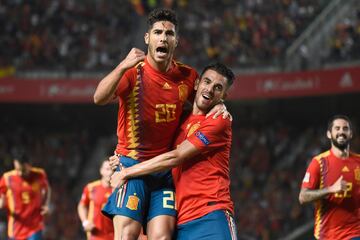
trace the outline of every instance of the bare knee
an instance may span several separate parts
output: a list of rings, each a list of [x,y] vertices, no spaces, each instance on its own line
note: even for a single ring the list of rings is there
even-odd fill
[[[114,228],[114,240],[137,240],[141,230],[141,224],[138,222],[130,218],[122,216],[115,216],[113,220]]]

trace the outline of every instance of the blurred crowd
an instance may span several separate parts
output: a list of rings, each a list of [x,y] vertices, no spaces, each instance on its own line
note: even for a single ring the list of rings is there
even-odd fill
[[[339,62],[339,61],[360,60],[360,3],[357,3],[357,8],[352,9],[352,13],[336,25],[333,35],[331,39],[330,44],[331,49],[328,57],[328,61]]]
[[[0,6],[0,67],[12,66],[19,70],[29,70],[94,71],[110,70],[127,54],[130,49],[140,43],[143,44],[142,37],[146,29],[143,23],[148,12],[156,7],[171,7],[178,13],[180,24],[180,43],[177,53],[177,59],[191,65],[200,68],[212,60],[220,60],[231,66],[254,66],[279,63],[287,47],[294,40],[319,12],[327,1],[317,0],[220,0],[197,1],[181,0],[134,0],[120,1],[110,0],[106,1],[88,0],[81,1],[67,0],[2,0]]]

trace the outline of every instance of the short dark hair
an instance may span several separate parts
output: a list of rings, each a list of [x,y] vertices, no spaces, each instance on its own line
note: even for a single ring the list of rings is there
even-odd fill
[[[175,12],[169,9],[162,8],[158,8],[156,9],[155,9],[149,13],[147,22],[148,24],[148,28],[150,29],[152,28],[154,23],[161,21],[168,21],[175,25],[175,30],[178,31],[178,24],[177,17]]]
[[[349,117],[345,115],[340,114],[332,116],[330,119],[329,118],[327,130],[330,131],[331,131],[331,130],[333,126],[334,121],[338,119],[342,119],[348,122],[349,124],[350,130],[353,131],[353,129],[351,121]]]
[[[210,69],[213,70],[227,78],[227,84],[229,88],[232,85],[235,78],[235,76],[231,69],[229,68],[225,65],[219,62],[216,63],[210,64],[205,67],[200,75],[200,79],[201,79],[203,75],[206,71]]]
[[[19,149],[12,151],[12,158],[13,160],[17,160],[18,162],[22,164],[27,163],[31,164],[31,160],[28,156],[25,150],[17,150]]]

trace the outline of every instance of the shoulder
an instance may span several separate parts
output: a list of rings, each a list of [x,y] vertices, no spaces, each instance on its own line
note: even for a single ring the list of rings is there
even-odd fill
[[[2,177],[6,179],[12,176],[16,176],[17,175],[16,170],[13,170],[6,172],[2,175],[4,176]]]
[[[145,65],[146,67],[146,63],[142,61],[138,63],[134,66],[126,70],[125,74],[123,75],[127,77],[128,77],[128,78],[132,76],[136,76],[139,71],[144,68]]]
[[[94,180],[96,181],[91,181],[93,182],[88,183],[86,187],[90,189],[91,189],[100,185],[101,185],[101,181],[99,180]]]
[[[203,120],[202,125],[209,126],[211,126],[216,129],[231,129],[232,122],[227,118],[225,120],[222,116],[218,116],[215,120],[212,116],[209,116],[209,117]]]
[[[321,159],[326,158],[331,155],[329,154],[331,153],[329,149],[328,151],[326,151],[315,156],[313,159],[314,160],[320,163]]]
[[[185,77],[187,77],[196,79],[198,75],[195,69],[191,67],[188,65],[184,64],[181,62],[175,61],[175,64],[178,71]]]
[[[45,176],[46,176],[46,173],[44,169],[36,167],[32,167],[31,169],[31,173],[32,172],[38,175]]]

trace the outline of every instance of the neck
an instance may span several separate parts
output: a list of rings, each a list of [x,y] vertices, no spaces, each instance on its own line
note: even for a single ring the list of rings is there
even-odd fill
[[[331,149],[334,155],[339,158],[348,158],[349,156],[349,146],[342,150],[333,145]]]
[[[101,178],[101,184],[105,187],[109,187],[110,186],[110,182],[105,179],[106,178]]]
[[[172,61],[171,62],[172,56],[169,61],[165,61],[165,62],[158,63],[148,54],[146,55],[148,63],[152,66],[151,67],[160,72],[166,72],[170,69]]]
[[[194,103],[193,106],[192,114],[195,115],[205,115],[208,113],[202,110],[197,107],[196,103]]]

